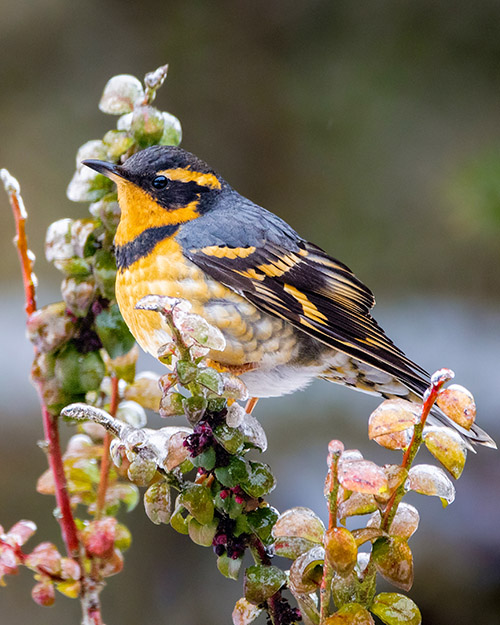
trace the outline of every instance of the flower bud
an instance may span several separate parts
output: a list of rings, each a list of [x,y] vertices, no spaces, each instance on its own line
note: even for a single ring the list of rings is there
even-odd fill
[[[77,317],[84,317],[87,313],[94,299],[95,293],[95,280],[90,276],[85,279],[80,279],[73,277],[66,277],[63,281],[61,287],[61,293],[67,308]]]
[[[103,139],[103,141],[107,149],[107,159],[118,162],[121,156],[127,152],[132,147],[134,143],[133,139],[124,131],[116,130],[111,130],[106,133]]]
[[[157,144],[162,137],[164,129],[164,122],[163,115],[155,108],[147,105],[136,108],[133,113],[130,129],[133,134],[135,139],[139,145],[143,148]]]
[[[59,302],[47,305],[31,314],[27,322],[27,331],[28,339],[34,344],[36,349],[42,352],[50,352],[55,350],[60,347],[72,337],[74,333],[74,321],[66,311],[66,306],[64,302]]]
[[[99,105],[101,111],[108,114],[118,115],[131,112],[137,102],[144,100],[145,95],[143,87],[140,81],[134,76],[126,74],[120,74],[112,77],[107,83],[104,89]]]
[[[162,112],[164,123],[164,127],[162,136],[159,142],[159,145],[170,145],[177,146],[181,143],[182,137],[182,131],[181,124],[178,118],[166,112]]]

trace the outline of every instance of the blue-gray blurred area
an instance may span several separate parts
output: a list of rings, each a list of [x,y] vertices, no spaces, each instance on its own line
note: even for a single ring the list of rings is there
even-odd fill
[[[170,74],[158,97],[158,106],[180,117],[184,130],[183,146],[210,162],[240,191],[289,221],[300,233],[348,264],[377,294],[376,318],[408,355],[430,370],[450,366],[476,397],[481,425],[500,441],[499,313],[500,255],[500,3],[435,0],[361,2],[321,0],[239,0],[160,2],[37,0],[0,1],[0,163],[20,179],[29,213],[28,232],[36,256],[41,304],[58,297],[59,274],[43,260],[44,230],[57,217],[85,217],[87,206],[72,204],[64,197],[78,146],[114,127],[115,119],[101,114],[96,107],[106,79],[117,73],[143,74],[168,61]],[[422,609],[425,624],[500,623],[500,456],[483,447],[470,456],[463,476],[457,483],[457,501],[443,511],[438,499],[409,498],[421,511],[421,527],[410,543],[414,550],[415,582],[410,594]],[[198,547],[166,526],[152,526],[141,508],[122,518],[135,538],[122,574],[110,579],[102,595],[106,623],[228,624],[234,601],[241,595],[241,582],[226,581],[217,571],[212,550]],[[23,298],[15,250],[12,246],[13,224],[6,199],[1,201],[1,351],[0,522],[6,527],[23,517],[38,523],[37,541],[59,539],[50,498],[35,494],[36,478],[47,467],[43,453],[35,444],[42,435],[35,394],[28,382],[31,350],[24,337]],[[320,381],[299,395],[260,402],[256,410],[268,433],[270,446],[264,457],[276,471],[279,486],[269,500],[280,510],[296,505],[310,506],[326,519],[323,485],[327,441],[337,437],[379,462],[397,463],[399,456],[367,441],[366,421],[377,400]],[[29,599],[32,576],[26,570],[0,591],[0,625],[79,623],[79,605],[59,595],[54,608],[41,609]],[[144,356],[142,367],[157,366]],[[422,462],[432,462],[422,451]]]

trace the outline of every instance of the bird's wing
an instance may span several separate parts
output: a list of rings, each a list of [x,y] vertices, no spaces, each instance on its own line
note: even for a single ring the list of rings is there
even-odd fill
[[[352,272],[346,265],[332,258],[320,248],[302,239],[287,224],[271,213],[237,196],[240,200],[240,210],[234,210],[234,198],[230,207],[212,212],[193,222],[179,234],[186,257],[212,277],[243,296],[263,311],[285,319],[307,334],[330,346],[399,378],[419,394],[427,387],[428,374],[404,355],[385,334],[369,313],[375,302],[373,294]]]

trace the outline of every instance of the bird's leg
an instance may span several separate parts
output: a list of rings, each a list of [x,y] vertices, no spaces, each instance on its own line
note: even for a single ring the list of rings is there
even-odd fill
[[[247,403],[245,407],[245,411],[247,414],[251,414],[257,403],[259,399],[260,398],[252,397],[247,401]]]

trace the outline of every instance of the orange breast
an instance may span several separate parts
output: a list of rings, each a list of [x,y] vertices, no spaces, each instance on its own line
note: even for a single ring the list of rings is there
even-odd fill
[[[137,302],[146,295],[152,294],[187,299],[192,305],[192,310],[220,329],[226,338],[226,349],[222,352],[211,352],[208,357],[222,364],[241,366],[251,362],[271,366],[289,361],[297,349],[292,327],[281,320],[260,311],[244,298],[205,274],[195,265],[185,258],[174,237],[158,243],[151,254],[140,259],[125,269],[118,272],[116,284],[116,298],[123,316],[132,333],[143,349],[156,357],[159,348],[172,339],[168,327],[161,315],[155,312],[135,309]]]

